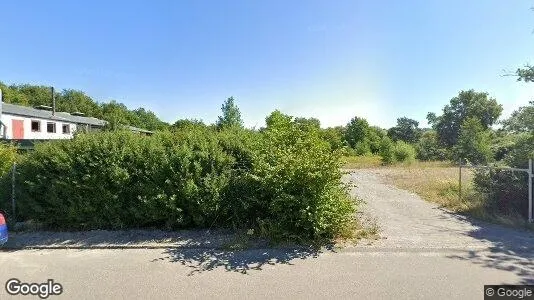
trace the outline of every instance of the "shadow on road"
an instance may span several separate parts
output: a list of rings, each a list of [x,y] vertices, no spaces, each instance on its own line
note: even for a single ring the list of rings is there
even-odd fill
[[[463,222],[468,222],[476,228],[464,234],[476,239],[489,244],[489,248],[482,250],[469,250],[462,253],[448,256],[448,258],[466,261],[485,267],[513,272],[520,278],[520,282],[516,282],[512,284],[534,284],[534,232],[525,230],[510,228],[477,220],[467,216],[453,213],[446,211],[449,215]],[[487,283],[490,284],[507,284],[505,283]]]
[[[152,262],[167,260],[175,263],[179,263],[192,269],[189,275],[222,268],[228,271],[246,274],[252,270],[262,270],[263,266],[281,264],[292,265],[294,260],[300,259],[317,258],[322,251],[311,248],[261,249],[257,249],[238,251],[210,250],[199,249],[169,249],[164,252],[165,256],[154,260]],[[323,251],[333,251],[331,248]]]

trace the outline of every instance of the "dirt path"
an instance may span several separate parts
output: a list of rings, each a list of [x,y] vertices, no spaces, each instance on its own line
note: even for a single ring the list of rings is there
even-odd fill
[[[534,232],[521,231],[477,221],[451,213],[431,203],[426,202],[416,195],[404,190],[385,184],[380,170],[367,170],[355,170],[344,176],[344,181],[355,185],[351,190],[352,195],[363,200],[362,210],[365,216],[373,218],[379,228],[381,238],[368,247],[414,250],[420,249],[453,250],[503,250],[517,252],[534,252]]]

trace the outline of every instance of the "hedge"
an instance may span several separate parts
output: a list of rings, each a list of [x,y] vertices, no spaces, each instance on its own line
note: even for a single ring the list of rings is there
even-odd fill
[[[54,229],[63,230],[150,228],[172,229],[217,227],[222,228],[258,228],[260,232],[273,238],[306,239],[331,238],[347,232],[351,225],[354,207],[341,183],[339,154],[331,151],[330,146],[319,138],[318,133],[302,131],[292,122],[282,130],[270,128],[259,133],[241,129],[221,131],[201,127],[161,133],[147,137],[123,131],[76,135],[75,139],[42,143],[20,160],[17,176],[18,217],[22,220],[34,220]]]

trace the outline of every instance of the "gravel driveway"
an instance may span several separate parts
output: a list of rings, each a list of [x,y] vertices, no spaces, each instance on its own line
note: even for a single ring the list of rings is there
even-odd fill
[[[433,249],[440,250],[476,250],[487,249],[525,252],[534,250],[534,232],[513,229],[477,221],[447,211],[434,204],[426,202],[416,195],[384,183],[384,178],[380,169],[363,169],[361,170],[354,170],[344,176],[343,181],[352,184],[351,194],[365,202],[361,208],[365,217],[374,219],[378,226],[381,238],[367,247],[387,249],[423,250]]]

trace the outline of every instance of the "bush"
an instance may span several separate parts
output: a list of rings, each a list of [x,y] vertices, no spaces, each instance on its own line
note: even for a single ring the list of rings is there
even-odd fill
[[[32,218],[49,226],[65,229],[112,229],[154,226],[170,228],[203,227],[214,220],[222,190],[228,182],[234,159],[223,151],[213,133],[206,130],[202,132],[178,133],[174,135],[167,133],[150,138],[137,136],[128,132],[114,132],[80,135],[71,141],[57,141],[40,144],[19,164],[18,177],[24,180],[18,195],[20,214],[27,219]]]
[[[0,210],[4,210],[11,213],[11,206],[10,202],[12,190],[11,170],[15,161],[16,161],[18,156],[16,149],[13,145],[9,144],[0,143]]]
[[[328,143],[322,140],[317,132],[307,132],[301,131],[292,123],[283,122],[279,125],[273,123],[261,137],[261,142],[256,150],[256,157],[252,174],[250,193],[241,197],[255,197],[264,205],[259,223],[263,229],[277,237],[288,239],[316,239],[329,238],[346,231],[354,212],[354,207],[344,188],[340,184],[341,175],[340,166],[340,153],[331,151]]]
[[[18,190],[19,216],[24,220],[32,219],[52,228],[72,230],[154,227],[167,229],[217,227],[259,228],[262,233],[274,239],[316,239],[331,238],[348,232],[354,212],[353,204],[341,183],[340,153],[332,150],[329,144],[320,138],[320,131],[302,131],[290,117],[279,116],[270,120],[270,125],[260,133],[237,128],[218,131],[205,127],[177,128],[176,132],[161,132],[149,138],[122,131],[78,135],[72,140],[56,141],[39,144],[20,162],[18,170]]]
[[[396,159],[394,151],[394,144],[390,138],[386,136],[382,140],[380,144],[380,155],[384,164],[390,164],[395,163]]]
[[[490,145],[491,145],[490,132],[484,128],[481,122],[475,118],[467,118],[464,122],[461,127],[460,133],[457,144],[453,148],[453,156],[456,161],[466,161],[473,164],[485,164],[493,160],[493,154]]]
[[[345,140],[343,129],[342,127],[333,127],[335,128],[330,128],[322,129],[321,132],[321,138],[329,143],[332,150],[336,150],[344,148],[347,144]]]
[[[371,153],[371,150],[369,142],[366,140],[359,142],[356,144],[354,148],[356,155],[362,155],[360,156],[372,154]]]
[[[417,156],[416,154],[417,159],[425,161],[442,160],[446,160],[448,155],[447,154],[447,150],[441,147],[439,144],[437,133],[434,131],[428,131],[423,133],[419,141],[416,145],[416,150]]]
[[[486,200],[486,210],[494,214],[515,215],[522,215],[525,219],[528,218],[528,177],[526,173],[513,172],[500,170],[484,170],[475,172],[474,181],[476,190],[484,195]],[[517,168],[528,168],[528,158],[534,158],[534,136],[523,135],[505,156],[504,161],[506,165]]]
[[[394,156],[396,161],[401,162],[413,162],[415,159],[415,151],[414,147],[407,143],[402,141],[397,141],[394,146],[393,150]]]
[[[0,178],[6,174],[10,171],[16,159],[17,154],[16,149],[13,145],[9,144],[4,144],[0,143]]]

